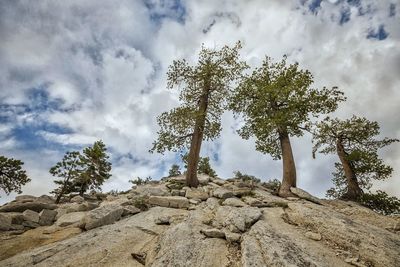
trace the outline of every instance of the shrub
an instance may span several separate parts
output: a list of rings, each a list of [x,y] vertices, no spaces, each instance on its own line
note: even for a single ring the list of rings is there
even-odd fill
[[[397,198],[393,196],[390,196],[385,192],[378,190],[375,194],[371,193],[365,193],[361,196],[360,201],[360,203],[364,206],[369,208],[381,214],[385,215],[396,214],[400,214],[400,199]]]
[[[269,180],[266,182],[264,182],[263,181],[262,186],[271,190],[272,190],[272,191],[277,193],[281,185],[281,182],[277,179],[272,179],[274,180]]]
[[[254,176],[246,174],[243,174],[239,171],[235,171],[234,174],[234,179],[239,179],[243,181],[244,182],[252,182],[256,184],[256,183],[260,183],[261,181],[260,179]]]
[[[129,180],[129,182],[135,185],[139,185],[148,184],[152,181],[152,179],[149,175],[147,178],[143,179],[139,177],[138,177],[134,180]]]

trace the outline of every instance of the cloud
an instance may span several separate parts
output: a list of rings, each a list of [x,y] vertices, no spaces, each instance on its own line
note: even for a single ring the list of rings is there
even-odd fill
[[[400,137],[400,120],[396,114],[399,109],[400,61],[400,26],[396,3],[392,1],[277,1],[180,1],[176,0],[122,1],[73,1],[32,3],[23,1],[6,1],[0,7],[0,109],[0,144],[5,155],[23,159],[32,178],[32,183],[24,187],[24,193],[40,194],[48,192],[53,187],[48,169],[69,149],[78,150],[98,139],[102,139],[107,144],[113,160],[113,175],[103,190],[118,189],[122,190],[130,186],[128,180],[136,176],[152,176],[156,178],[166,174],[168,168],[178,157],[172,153],[161,155],[147,153],[157,133],[156,116],[178,104],[176,92],[166,90],[166,72],[173,59],[185,58],[194,64],[201,44],[217,48],[241,40],[244,45],[242,56],[253,66],[259,65],[266,54],[278,60],[286,54],[290,61],[297,61],[314,74],[316,87],[337,86],[347,94],[348,100],[335,114],[340,117],[349,117],[353,114],[364,116],[381,124],[382,136]],[[229,177],[235,169],[267,179],[281,177],[281,163],[254,150],[254,140],[242,140],[234,131],[236,123],[229,112],[223,116],[223,131],[220,139],[213,143],[204,143],[202,154],[210,156],[219,175]],[[310,136],[292,140],[300,186],[321,197],[330,186],[330,175],[335,157],[320,156],[312,161]],[[381,153],[385,160],[395,168],[393,178],[376,186],[400,197],[396,190],[400,185],[400,146],[396,143]]]

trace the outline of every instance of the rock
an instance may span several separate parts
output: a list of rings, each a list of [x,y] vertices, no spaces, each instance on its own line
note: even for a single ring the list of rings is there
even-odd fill
[[[216,228],[211,228],[213,229],[203,229],[199,231],[207,237],[214,238],[225,238],[225,233],[223,231]]]
[[[11,223],[13,224],[22,225],[22,224],[24,220],[24,215],[23,217],[22,213],[12,212],[9,212],[1,214],[8,217],[11,219]]]
[[[20,202],[32,202],[36,200],[37,198],[37,197],[30,195],[20,195],[15,197],[15,201]]]
[[[240,242],[241,236],[241,235],[237,233],[233,233],[229,231],[225,231],[225,237],[227,241],[232,243],[239,242]]]
[[[168,197],[154,196],[150,196],[149,200],[149,204],[158,206],[176,208],[188,208],[189,206],[189,201],[186,197],[172,196]]]
[[[211,178],[211,182],[215,183],[217,185],[221,186],[227,183],[226,182],[226,181],[222,179],[218,178]]]
[[[299,198],[307,200],[320,205],[323,205],[322,201],[318,198],[313,196],[307,192],[299,188],[293,187],[291,187],[290,190],[293,194],[297,195]]]
[[[148,184],[144,185],[141,185],[139,186],[135,189],[131,191],[133,193],[138,195],[147,196],[169,196],[170,194],[169,189],[164,185],[166,184],[155,185]]]
[[[234,196],[233,192],[224,188],[220,187],[221,188],[216,188],[213,192],[213,196],[221,199],[225,199],[230,198]]]
[[[315,233],[311,231],[307,231],[309,232],[306,232],[305,236],[308,238],[316,241],[320,241],[322,238],[321,234],[319,233]]]
[[[123,211],[122,216],[134,215],[141,212],[142,211],[138,208],[134,206],[123,206]]]
[[[228,198],[226,199],[225,199],[223,203],[222,204],[222,205],[226,206],[239,207],[243,207],[247,205],[242,201],[236,198]]]
[[[253,195],[254,194],[252,190],[249,188],[238,188],[233,190],[233,194],[238,197]]]
[[[25,210],[22,214],[24,218],[25,221],[33,222],[35,223],[39,223],[39,213],[36,212],[31,210]]]
[[[0,212],[23,212],[26,210],[30,210],[38,212],[42,211],[44,209],[54,210],[58,207],[56,204],[52,204],[40,202],[30,202],[22,203],[16,202],[12,202],[0,207]]]
[[[399,221],[394,225],[393,230],[396,231],[400,231],[400,221]]]
[[[35,200],[38,202],[46,203],[50,204],[54,204],[55,203],[55,199],[52,197],[47,195],[43,195],[39,197]]]
[[[68,213],[63,215],[59,218],[57,220],[55,224],[60,227],[73,226],[78,227],[82,226],[82,221],[86,215],[86,212],[71,212],[73,213]]]
[[[219,227],[217,226],[223,227],[227,227],[230,231],[235,233],[244,232],[252,225],[259,220],[262,214],[258,208],[251,207],[247,207],[237,208],[228,206],[218,207],[215,217],[214,226]]]
[[[124,210],[121,206],[110,205],[106,205],[95,209],[88,212],[83,221],[85,226],[83,227],[87,230],[88,230],[99,227],[105,225],[111,224],[120,219],[122,214],[123,214]]]
[[[84,202],[84,198],[81,196],[78,195],[74,197],[70,200],[70,202],[77,203],[79,204]]]
[[[203,201],[208,199],[209,197],[208,193],[204,191],[200,188],[197,189],[193,188],[194,189],[190,189],[186,190],[186,194],[185,197],[189,199],[203,200],[201,201]]]
[[[131,253],[131,256],[137,261],[141,264],[144,265],[146,264],[146,255],[147,257],[146,253],[142,252],[140,253]]]
[[[11,218],[5,215],[1,214],[0,215],[0,231],[6,231],[10,230],[12,222]]]
[[[36,228],[40,226],[40,224],[32,221],[25,221],[22,223],[22,227],[23,226],[30,228]]]
[[[39,213],[39,224],[43,226],[48,225],[52,225],[54,221],[57,214],[57,211],[53,210],[49,210],[45,209]]]
[[[189,198],[189,203],[194,205],[198,205],[201,201],[202,200],[190,199]]]
[[[170,223],[171,217],[169,216],[160,216],[162,217],[158,217],[154,222],[155,224],[160,225],[170,225],[171,221]]]
[[[171,195],[174,196],[180,196],[181,194],[180,195],[180,190],[174,189],[172,190],[171,191]]]

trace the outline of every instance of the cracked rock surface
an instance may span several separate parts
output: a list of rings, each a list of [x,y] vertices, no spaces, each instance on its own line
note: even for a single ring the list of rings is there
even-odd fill
[[[76,198],[68,203],[58,205],[48,222],[53,225],[16,227],[27,221],[20,212],[13,211],[0,213],[0,266],[18,267],[27,266],[150,266],[158,267],[171,266],[232,266],[236,267],[293,266],[400,266],[400,216],[383,216],[351,202],[322,200],[314,201],[313,196],[302,190],[298,192],[299,198],[284,199],[274,195],[270,189],[252,184],[247,187],[245,182],[203,176],[200,189],[192,190],[181,186],[181,177],[165,179],[160,182],[139,186],[124,194],[104,197],[101,201],[88,202],[88,198]],[[4,206],[18,206],[38,200],[32,196],[22,196],[16,202]],[[66,211],[72,205],[89,205],[90,202],[94,209],[79,211]],[[173,196],[176,189],[184,192],[183,196]],[[247,192],[241,196],[234,192]],[[60,216],[54,220],[56,210]],[[87,225],[91,219],[93,228]]]

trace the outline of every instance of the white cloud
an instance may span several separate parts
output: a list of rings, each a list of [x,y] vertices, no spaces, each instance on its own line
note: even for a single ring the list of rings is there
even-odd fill
[[[165,90],[167,66],[175,59],[185,58],[194,63],[201,44],[215,48],[241,40],[244,45],[242,56],[253,66],[258,65],[266,54],[278,60],[286,53],[291,61],[298,61],[302,67],[309,69],[315,75],[315,86],[338,86],[348,95],[348,101],[335,113],[343,118],[355,113],[380,122],[384,136],[400,137],[400,120],[396,113],[399,108],[400,60],[400,32],[399,13],[389,18],[389,5],[392,1],[361,1],[364,7],[371,6],[370,12],[360,17],[358,9],[344,1],[323,1],[316,15],[308,12],[309,1],[302,7],[298,1],[259,0],[247,1],[183,1],[186,12],[183,23],[168,1],[147,1],[147,8],[143,1],[65,1],[65,2],[43,1],[37,4],[16,1],[0,6],[0,28],[2,35],[0,47],[0,95],[2,103],[33,105],[26,93],[30,88],[44,85],[50,100],[62,99],[63,103],[40,112],[33,110],[15,115],[14,127],[33,124],[50,123],[69,128],[73,133],[59,133],[43,129],[39,133],[49,141],[82,146],[102,138],[111,149],[115,158],[129,153],[140,161],[125,156],[113,165],[113,177],[105,186],[105,190],[129,187],[127,180],[135,176],[161,175],[160,165],[174,162],[174,156],[171,152],[164,156],[147,153],[158,129],[155,117],[177,104],[176,93]],[[279,178],[281,174],[281,163],[255,151],[253,141],[242,140],[232,131],[233,119],[226,113],[223,122],[224,128],[221,138],[214,144],[204,144],[202,153],[210,155],[219,151],[219,161],[214,163],[219,174],[224,177],[230,176],[235,169],[266,178]],[[335,157],[320,156],[315,160],[311,160],[310,138],[292,139],[298,169],[299,185],[315,194],[322,195],[330,185],[329,179]],[[17,140],[0,138],[1,145],[8,155],[26,160],[26,167],[34,171],[33,182],[23,191],[39,194],[51,188],[46,181],[51,179],[48,173],[48,167],[63,156],[57,151],[54,156],[27,157],[23,154],[44,152],[18,151]],[[400,197],[395,188],[400,186],[400,147],[395,144],[382,155],[396,169],[393,178],[377,185]],[[367,33],[381,25],[389,33],[388,38],[383,41],[366,39]],[[350,21],[339,24],[343,8],[350,8]],[[8,125],[0,128],[0,136],[8,136],[12,130]]]

